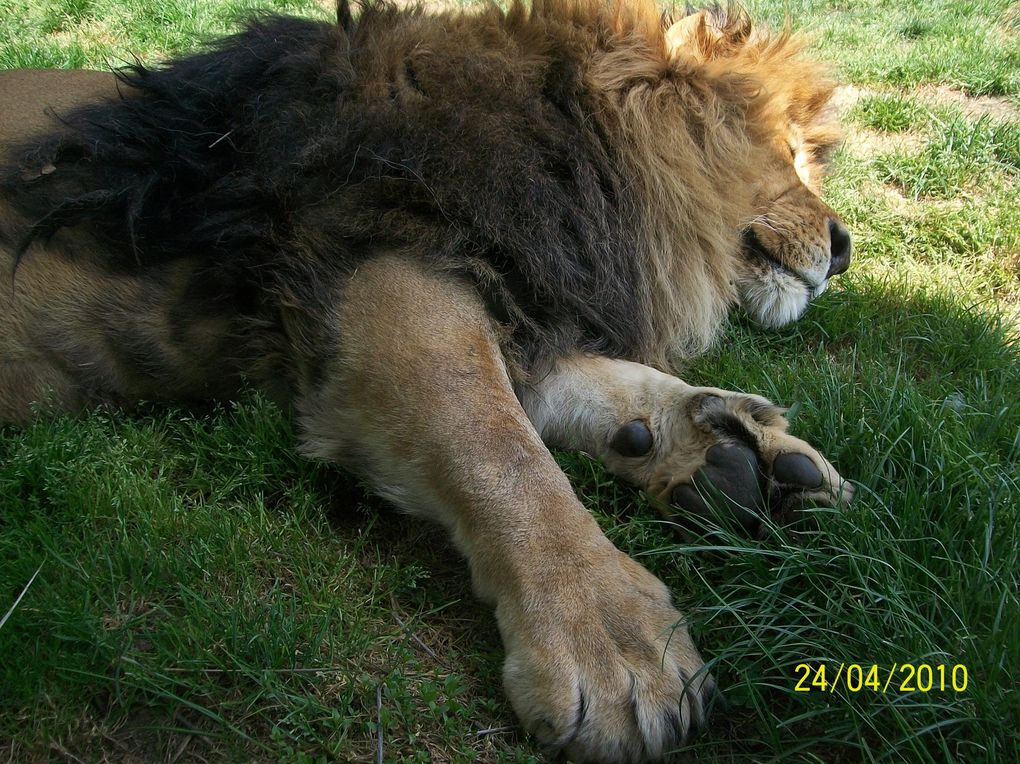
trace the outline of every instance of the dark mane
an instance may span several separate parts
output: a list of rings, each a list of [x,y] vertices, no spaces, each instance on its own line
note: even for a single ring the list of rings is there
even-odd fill
[[[509,23],[487,24],[485,40],[455,19],[445,41],[415,13],[373,3],[354,21],[340,13],[344,26],[273,16],[252,20],[243,31],[201,52],[152,69],[136,65],[120,72],[124,96],[65,116],[67,129],[24,152],[20,167],[7,169],[1,190],[32,225],[17,235],[24,254],[33,239],[50,236],[61,228],[87,224],[106,246],[109,267],[129,269],[180,258],[196,258],[209,278],[231,286],[307,293],[303,279],[329,280],[357,266],[358,258],[381,248],[416,247],[442,266],[474,279],[527,355],[566,343],[625,357],[638,356],[649,342],[645,285],[634,252],[633,214],[627,209],[617,162],[594,121],[569,47],[521,52],[529,41],[515,37]]]

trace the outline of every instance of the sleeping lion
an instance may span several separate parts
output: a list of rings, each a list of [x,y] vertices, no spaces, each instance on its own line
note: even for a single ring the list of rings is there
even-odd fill
[[[542,744],[577,761],[660,761],[704,721],[715,686],[664,584],[608,542],[549,453],[549,446],[586,451],[650,494],[669,516],[685,519],[722,506],[753,534],[767,517],[786,521],[807,503],[841,506],[852,490],[823,455],[787,432],[781,409],[760,397],[689,385],[663,371],[711,346],[735,306],[766,327],[793,322],[850,262],[850,236],[839,218],[817,195],[827,155],[838,137],[827,106],[834,86],[791,37],[754,30],[743,13],[712,10],[665,20],[651,0],[535,0],[534,4],[435,14],[371,2],[355,17],[341,0],[335,25],[269,15],[206,50],[153,69],[137,66],[118,73],[25,71],[0,74],[0,139],[6,147],[0,189],[0,256],[9,282],[0,292],[0,421],[23,422],[40,411],[71,412],[94,405],[229,397],[252,383],[292,410],[303,453],[352,469],[402,510],[444,524],[467,559],[477,595],[493,605],[505,648],[504,687],[521,722]]]

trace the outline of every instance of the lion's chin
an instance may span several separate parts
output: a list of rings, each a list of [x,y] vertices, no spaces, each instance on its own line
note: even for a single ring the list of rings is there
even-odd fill
[[[737,285],[740,304],[748,315],[757,323],[767,328],[778,328],[797,320],[806,310],[811,300],[823,293],[828,283],[823,281],[818,287],[813,289],[804,281],[792,275],[776,269],[767,269],[766,273],[758,273],[752,277],[739,279]]]

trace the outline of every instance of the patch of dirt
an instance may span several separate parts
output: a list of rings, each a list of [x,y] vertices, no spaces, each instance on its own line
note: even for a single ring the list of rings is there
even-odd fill
[[[893,186],[879,183],[868,183],[862,190],[862,194],[871,195],[879,197],[885,201],[887,207],[897,215],[906,216],[916,214],[917,204],[914,200],[908,198],[897,188]]]
[[[988,116],[994,119],[1005,121],[1020,121],[1020,110],[1007,97],[985,96],[972,96],[960,90],[944,85],[927,85],[916,89],[917,98],[939,105],[954,106],[959,108],[966,113],[973,116]]]
[[[931,105],[953,106],[972,116],[988,116],[994,119],[1006,121],[1020,121],[1020,107],[1016,106],[1008,97],[992,96],[972,96],[961,90],[945,85],[926,85],[907,90],[885,89],[876,89],[848,84],[837,87],[829,105],[841,116],[849,112],[864,97],[886,94],[897,95],[908,98],[912,97],[923,103]]]
[[[879,154],[891,153],[897,151],[903,151],[909,153],[917,152],[923,147],[925,140],[924,136],[913,132],[886,133],[859,127],[855,127],[847,131],[844,141],[844,150],[854,157],[860,159],[869,159]]]
[[[829,103],[829,108],[834,109],[837,114],[842,116],[848,113],[858,102],[864,96],[873,94],[875,92],[855,85],[847,84],[836,88]]]

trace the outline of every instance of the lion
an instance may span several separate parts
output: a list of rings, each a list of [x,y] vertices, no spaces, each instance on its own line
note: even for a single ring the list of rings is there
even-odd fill
[[[791,35],[753,30],[745,13],[712,10],[664,20],[651,0],[540,0],[466,12],[430,13],[372,2],[356,15],[340,0],[335,24],[268,15],[199,53],[152,68],[133,66],[119,73],[12,71],[0,77],[5,168],[0,183],[0,251],[10,284],[0,292],[0,421],[22,422],[42,411],[71,412],[95,405],[230,397],[250,383],[292,410],[303,453],[351,469],[401,510],[445,525],[468,562],[475,592],[493,606],[505,649],[504,688],[522,725],[550,750],[580,761],[655,761],[668,757],[706,718],[716,686],[664,584],[608,541],[550,454],[549,446],[586,451],[650,494],[672,518],[707,512],[717,499],[753,534],[764,517],[790,517],[807,502],[842,507],[853,490],[821,453],[788,432],[781,408],[758,396],[689,385],[662,370],[709,348],[736,306],[767,327],[792,322],[850,262],[850,234],[817,193],[827,153],[839,138],[827,106],[834,86]]]

